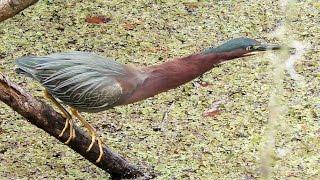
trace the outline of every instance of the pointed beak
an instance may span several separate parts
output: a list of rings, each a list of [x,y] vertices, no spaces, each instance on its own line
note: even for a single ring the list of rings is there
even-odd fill
[[[263,51],[274,50],[278,50],[282,49],[282,46],[274,44],[263,44],[256,46],[254,50],[255,51]]]
[[[288,47],[286,47],[274,44],[262,44],[254,46],[252,50],[245,54],[243,55],[245,56],[249,56],[259,54],[266,51],[279,50],[284,49],[288,49]]]

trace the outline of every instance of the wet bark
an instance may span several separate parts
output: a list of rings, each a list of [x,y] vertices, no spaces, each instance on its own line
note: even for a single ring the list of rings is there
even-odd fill
[[[0,0],[0,22],[5,20],[11,17],[12,17],[20,12],[26,8],[36,3],[39,0]]]
[[[57,112],[50,106],[40,100],[38,100],[33,97],[27,92],[17,85],[10,81],[7,77],[0,73],[0,100],[4,102],[14,110],[24,117],[31,123],[36,126],[42,129],[52,136],[64,143],[68,138],[68,130],[61,138],[59,135],[63,128],[65,123],[65,119]],[[104,154],[102,159],[100,163],[95,162],[99,155],[99,148],[97,143],[95,143],[90,152],[85,152],[91,142],[91,137],[86,133],[78,127],[74,126],[76,134],[76,138],[70,141],[68,146],[88,160],[100,168],[111,174],[113,179],[130,178],[138,177],[144,174],[136,167],[132,165],[122,157],[112,152],[109,148],[104,146],[103,150]]]

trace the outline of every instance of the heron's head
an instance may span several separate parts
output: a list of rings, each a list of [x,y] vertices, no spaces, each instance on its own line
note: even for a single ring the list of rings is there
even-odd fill
[[[212,47],[208,49],[203,52],[204,54],[224,52],[231,52],[236,51],[240,53],[239,57],[243,57],[252,55],[256,54],[260,52],[264,52],[270,50],[280,50],[282,46],[272,44],[262,43],[253,39],[242,37],[240,38],[236,38],[228,41],[224,43],[217,47]]]

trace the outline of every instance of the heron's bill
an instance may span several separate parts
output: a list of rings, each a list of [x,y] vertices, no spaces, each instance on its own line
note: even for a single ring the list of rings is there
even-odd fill
[[[266,51],[277,50],[283,49],[283,47],[279,45],[273,44],[259,44],[261,45],[254,46],[252,50],[252,51],[249,52],[243,55],[244,57],[246,56],[250,56],[254,55],[259,54]]]

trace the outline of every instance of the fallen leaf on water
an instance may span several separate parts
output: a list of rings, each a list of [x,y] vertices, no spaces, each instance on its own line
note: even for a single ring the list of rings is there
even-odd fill
[[[211,108],[213,109],[209,109],[203,112],[203,116],[206,117],[215,117],[220,114],[220,110],[219,109]]]
[[[124,29],[127,30],[133,30],[135,28],[139,25],[143,24],[144,22],[141,20],[136,20],[134,21],[126,21],[123,25]]]
[[[212,86],[212,84],[208,82],[202,81],[195,81],[194,83],[196,87],[208,87]]]
[[[202,81],[201,83],[200,81],[200,86],[205,87],[211,86],[213,84],[206,82]]]
[[[133,30],[137,25],[138,24],[130,23],[126,23],[122,26],[127,30]]]
[[[219,108],[221,104],[226,102],[226,100],[221,100],[214,102],[210,107],[210,108],[204,111],[203,114],[204,117],[215,117],[220,114],[220,110]]]
[[[103,16],[88,16],[90,17],[86,17],[85,21],[88,23],[95,24],[99,24],[106,23],[112,20],[111,19],[111,18]]]

